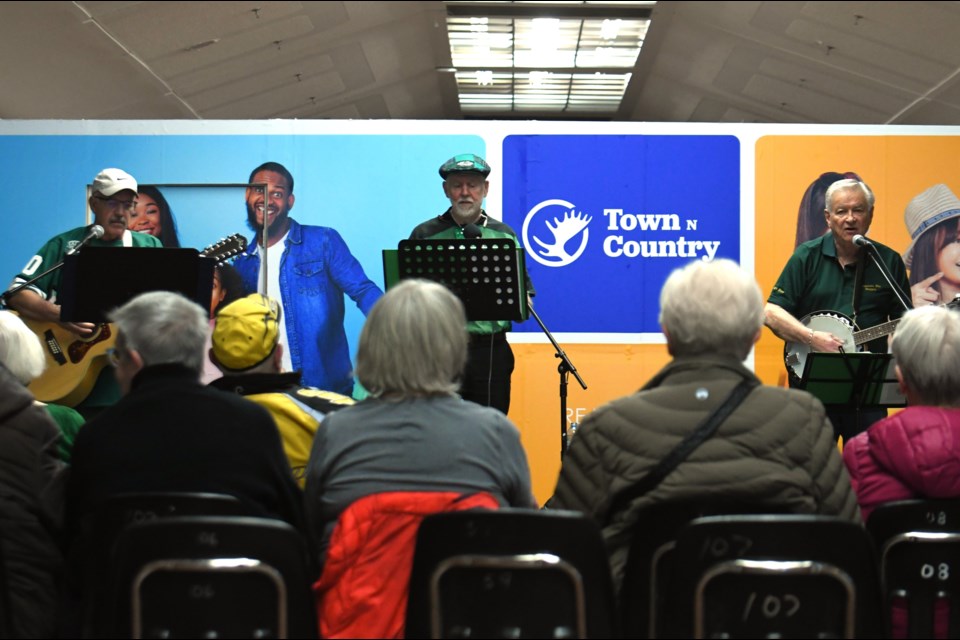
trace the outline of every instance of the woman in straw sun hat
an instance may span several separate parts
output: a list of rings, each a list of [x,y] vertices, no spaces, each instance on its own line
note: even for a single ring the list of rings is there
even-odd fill
[[[905,264],[910,270],[911,293],[914,307],[950,302],[955,296],[960,295],[960,200],[945,184],[935,184],[913,198],[905,209],[904,220],[911,237],[911,242],[903,256]]]

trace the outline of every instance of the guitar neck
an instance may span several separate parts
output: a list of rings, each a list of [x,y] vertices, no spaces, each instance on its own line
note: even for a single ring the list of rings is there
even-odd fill
[[[854,344],[858,346],[893,333],[896,327],[899,323],[901,319],[898,318],[867,329],[853,333]]]
[[[854,343],[858,346],[864,343],[893,333],[896,327],[902,318],[898,318],[876,326],[860,331],[853,333]],[[960,305],[960,293],[954,299],[947,303],[938,305],[955,311]]]

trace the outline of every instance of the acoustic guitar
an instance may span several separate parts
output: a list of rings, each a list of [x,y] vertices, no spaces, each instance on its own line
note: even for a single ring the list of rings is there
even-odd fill
[[[114,327],[110,323],[99,324],[90,336],[80,337],[54,322],[40,322],[22,318],[26,325],[40,338],[46,361],[44,373],[28,385],[34,396],[43,402],[75,406],[84,400],[90,393],[99,375],[107,364],[107,353],[114,345],[116,336]],[[242,252],[247,246],[247,239],[240,234],[234,234],[200,251],[200,255],[215,259],[218,264]]]
[[[806,327],[815,331],[832,333],[843,341],[842,349],[846,354],[864,350],[864,344],[893,333],[901,319],[892,320],[864,330],[857,330],[853,321],[842,313],[831,311],[818,311],[805,316],[799,321]],[[799,379],[802,378],[807,357],[811,350],[809,345],[797,342],[785,342],[784,355],[785,364],[789,371]],[[960,308],[960,295],[942,306],[952,309]]]

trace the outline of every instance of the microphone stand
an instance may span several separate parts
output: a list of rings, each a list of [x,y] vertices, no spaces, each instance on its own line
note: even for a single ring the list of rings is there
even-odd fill
[[[60,261],[45,271],[29,280],[23,282],[13,288],[8,290],[0,295],[0,299],[4,306],[9,306],[9,299],[11,298],[23,289],[29,286],[49,274],[63,267],[64,263],[63,258]]]
[[[101,225],[95,224],[89,228],[88,233],[77,245],[67,252],[62,259],[50,268],[38,275],[0,294],[0,301],[4,306],[8,306],[9,300],[11,298],[23,289],[29,286],[49,274],[63,267],[65,262],[65,258],[79,253],[81,249],[88,245],[92,240],[101,238],[104,234],[104,230]]]
[[[550,341],[556,351],[555,356],[561,360],[558,369],[560,380],[559,388],[560,400],[560,414],[561,460],[568,444],[566,409],[566,404],[568,380],[568,376],[571,372],[585,391],[587,386],[566,354],[554,338],[532,306],[528,304],[528,310],[537,322],[544,333]]]
[[[880,271],[887,283],[895,293],[900,304],[908,311],[913,308],[912,302],[906,298],[904,293],[894,281],[886,266],[877,256],[875,245],[869,243],[864,246],[867,253]]]

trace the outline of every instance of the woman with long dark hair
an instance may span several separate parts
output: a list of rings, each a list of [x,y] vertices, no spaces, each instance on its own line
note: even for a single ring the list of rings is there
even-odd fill
[[[157,187],[149,185],[139,185],[135,209],[130,214],[128,225],[130,230],[146,233],[158,238],[165,248],[177,248],[181,246],[174,217],[166,199]]]

